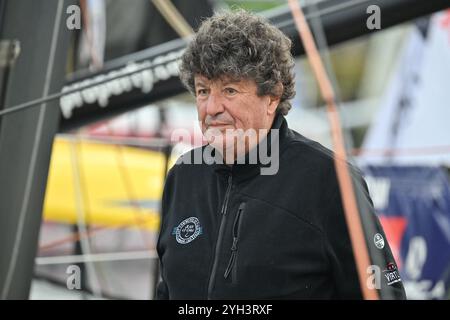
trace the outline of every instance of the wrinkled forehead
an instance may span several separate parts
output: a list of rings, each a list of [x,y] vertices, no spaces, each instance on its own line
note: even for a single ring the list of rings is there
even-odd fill
[[[249,79],[242,77],[235,77],[228,75],[222,75],[218,77],[212,79],[200,74],[196,74],[194,77],[194,82],[196,86],[199,85],[205,85],[209,86],[214,84],[219,85],[234,83],[245,83],[249,81]]]

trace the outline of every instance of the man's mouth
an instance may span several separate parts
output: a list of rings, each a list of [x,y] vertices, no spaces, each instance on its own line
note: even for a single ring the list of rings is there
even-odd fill
[[[228,123],[220,122],[216,121],[213,121],[211,122],[207,125],[212,126],[216,126],[231,125]]]
[[[228,128],[226,127],[231,127],[232,125],[228,123],[221,123],[217,122],[213,122],[207,125],[208,130],[209,129],[218,129],[220,130]]]

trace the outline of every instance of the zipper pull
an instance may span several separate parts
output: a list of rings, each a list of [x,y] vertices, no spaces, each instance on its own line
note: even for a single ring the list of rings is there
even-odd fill
[[[224,278],[227,279],[230,273],[233,269],[235,267],[235,263],[237,252],[237,248],[239,236],[239,221],[240,223],[242,213],[245,207],[245,202],[244,202],[240,204],[233,226],[233,241],[231,249],[231,256],[224,274]]]
[[[236,256],[238,239],[237,237],[233,237],[233,243],[231,249],[232,252],[231,255],[230,259],[224,274],[224,278],[227,279],[234,266],[234,264]]]
[[[238,238],[236,237],[233,238],[233,243],[231,249],[233,252],[237,250],[237,246]]]
[[[244,202],[240,204],[238,210],[235,220],[233,224],[233,238],[235,238],[237,239],[239,235],[238,232],[239,226],[239,222],[241,218],[241,215],[244,210],[245,206],[245,202]]]
[[[229,274],[232,270],[234,266],[234,263],[236,255],[238,238],[237,237],[233,237],[233,243],[231,249],[232,253],[228,264],[224,274],[224,278],[227,279]]]
[[[229,275],[233,268],[234,264],[235,257],[236,255],[236,250],[232,251],[232,255],[231,256],[228,264],[224,274],[224,278],[227,279]]]

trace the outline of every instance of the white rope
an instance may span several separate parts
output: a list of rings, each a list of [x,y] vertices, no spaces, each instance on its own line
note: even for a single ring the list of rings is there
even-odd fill
[[[107,253],[94,254],[72,255],[61,256],[45,257],[39,257],[35,259],[36,265],[68,264],[79,263],[113,261],[142,260],[149,259],[154,259],[158,257],[156,250],[148,250],[144,251],[119,252]]]

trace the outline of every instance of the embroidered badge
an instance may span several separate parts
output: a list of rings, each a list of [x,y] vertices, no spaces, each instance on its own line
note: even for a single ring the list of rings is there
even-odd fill
[[[181,244],[187,244],[191,242],[196,238],[202,233],[202,229],[199,222],[198,218],[194,217],[189,217],[181,222],[178,226],[174,228],[172,234],[174,234],[177,242]]]

